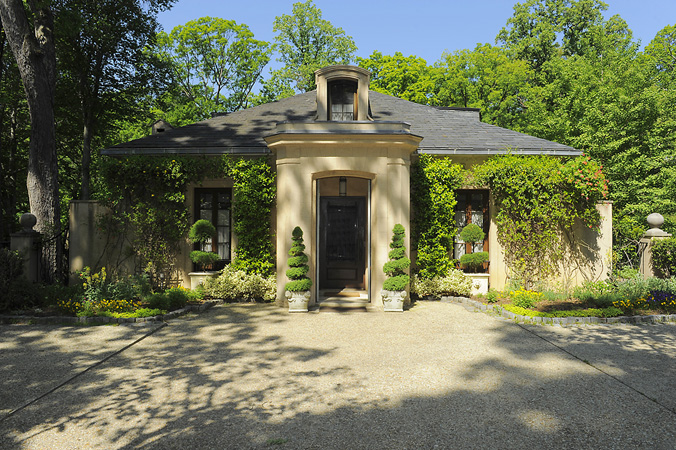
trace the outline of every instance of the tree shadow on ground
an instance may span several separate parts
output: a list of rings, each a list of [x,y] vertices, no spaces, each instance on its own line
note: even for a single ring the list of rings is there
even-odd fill
[[[658,342],[646,356],[657,371],[676,364],[674,327],[666,325],[650,329],[599,327],[577,330],[540,329],[536,331],[452,305],[431,302],[404,314],[322,314],[292,315],[269,305],[226,305],[199,316],[173,323],[2,424],[5,448],[37,447],[46,442],[52,447],[165,448],[258,448],[278,445],[283,448],[525,448],[529,447],[578,448],[598,447],[673,448],[676,414],[600,371],[559,348],[568,345],[571,351],[599,358],[603,364],[616,363],[618,380],[631,380],[647,361],[634,356],[646,342]],[[604,354],[594,350],[601,345],[609,347]]]

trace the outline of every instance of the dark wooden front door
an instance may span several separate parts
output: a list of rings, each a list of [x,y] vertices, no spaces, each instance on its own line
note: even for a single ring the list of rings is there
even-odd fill
[[[320,238],[319,249],[320,289],[330,289],[353,288],[364,289],[364,283],[366,252],[366,197],[321,197],[320,204]]]

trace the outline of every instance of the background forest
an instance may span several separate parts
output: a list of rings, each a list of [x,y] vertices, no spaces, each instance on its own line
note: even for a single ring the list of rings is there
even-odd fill
[[[48,164],[58,177],[55,229],[67,229],[68,202],[73,199],[96,199],[100,192],[100,149],[149,134],[151,124],[160,118],[177,127],[211,117],[215,113],[234,111],[314,89],[314,70],[329,64],[356,64],[372,71],[371,89],[422,104],[480,108],[483,121],[579,148],[601,165],[610,183],[609,199],[614,200],[615,260],[618,265],[635,265],[637,240],[646,228],[645,217],[655,211],[666,217],[665,230],[676,232],[676,26],[665,26],[642,51],[624,20],[618,16],[604,19],[605,4],[597,0],[530,0],[514,5],[514,14],[496,34],[496,41],[442,55],[433,63],[412,55],[384,55],[376,51],[367,58],[355,58],[357,43],[340,28],[323,19],[320,10],[309,0],[278,16],[271,25],[276,36],[273,42],[257,41],[247,26],[226,19],[205,17],[162,32],[157,21],[158,13],[171,7],[173,0],[59,0],[23,3],[19,0],[1,0],[0,4],[3,30],[0,39],[0,242],[8,242],[10,233],[18,230],[18,217],[40,199],[29,199],[26,180],[30,170],[31,116],[29,112],[30,96],[22,83],[23,61],[9,45],[18,22],[8,12],[19,4],[37,35],[38,25],[51,24],[54,33],[41,36],[40,45],[54,45],[53,117],[55,161]],[[279,68],[266,70],[274,59]]]

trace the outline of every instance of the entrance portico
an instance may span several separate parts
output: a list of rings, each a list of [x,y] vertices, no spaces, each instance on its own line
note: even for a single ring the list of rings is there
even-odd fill
[[[316,122],[285,122],[277,126],[277,133],[265,139],[274,156],[277,168],[277,258],[278,302],[284,302],[284,289],[291,232],[295,226],[301,226],[306,236],[306,252],[310,259],[310,275],[313,280],[313,302],[317,301],[320,289],[356,288],[366,290],[371,306],[382,304],[379,293],[385,278],[381,268],[387,260],[392,227],[399,222],[410,231],[410,158],[422,138],[411,134],[409,125],[403,122]]]

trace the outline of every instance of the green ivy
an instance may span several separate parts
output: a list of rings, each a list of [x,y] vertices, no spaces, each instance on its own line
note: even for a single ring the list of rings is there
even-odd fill
[[[234,180],[233,197],[233,228],[238,240],[235,259],[232,264],[233,268],[266,276],[272,275],[275,271],[275,259],[270,225],[271,221],[271,212],[275,203],[276,193],[275,173],[270,166],[266,158],[226,160],[228,175]]]
[[[436,158],[430,155],[422,154],[417,162],[412,165],[411,188],[411,200],[413,208],[412,225],[412,248],[417,251],[416,262],[418,276],[422,279],[431,279],[437,277],[444,277],[453,266],[453,262],[450,255],[454,236],[457,230],[455,224],[454,209],[457,202],[455,194],[455,190],[461,187],[463,179],[463,167],[446,158]]]
[[[130,156],[123,158],[105,158],[101,167],[101,184],[98,190],[98,198],[102,204],[110,208],[114,212],[99,223],[102,227],[118,234],[129,235],[132,252],[138,257],[139,269],[148,273],[156,287],[162,288],[175,274],[175,260],[190,224],[190,213],[187,207],[185,195],[189,184],[200,181],[207,177],[222,176],[223,170],[220,160],[215,164],[213,158],[202,157],[156,156]]]
[[[238,238],[238,244],[234,266],[247,272],[268,275],[274,272],[274,259],[270,227],[271,211],[275,198],[275,176],[265,158],[255,159],[233,159],[227,156],[220,159],[206,157],[152,156],[131,156],[123,158],[106,158],[102,165],[102,184],[98,190],[100,202],[114,212],[101,222],[101,226],[115,232],[130,235],[132,252],[139,258],[139,270],[149,272],[156,287],[160,287],[161,281],[170,279],[174,276],[175,261],[190,225],[190,214],[185,197],[189,183],[198,183],[207,178],[221,178],[229,176],[234,180],[233,199],[233,229]]]
[[[668,278],[676,276],[676,237],[672,237],[665,239],[654,239],[652,248],[653,266],[661,277]]]
[[[558,273],[560,263],[565,253],[564,240],[560,238],[563,231],[573,238],[573,227],[577,221],[595,230],[600,226],[600,217],[595,204],[607,196],[608,187],[601,166],[584,156],[565,161],[548,156],[518,156],[509,154],[492,158],[475,170],[476,181],[490,186],[497,209],[496,220],[498,238],[505,251],[505,258],[514,278],[522,279],[527,287],[532,287],[537,281],[544,280]]]

